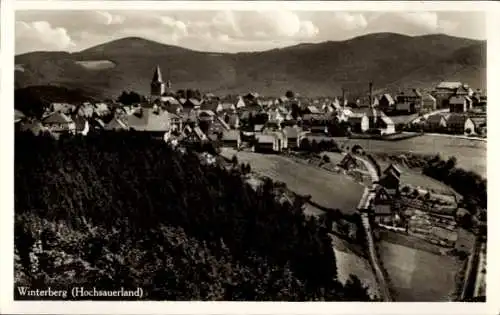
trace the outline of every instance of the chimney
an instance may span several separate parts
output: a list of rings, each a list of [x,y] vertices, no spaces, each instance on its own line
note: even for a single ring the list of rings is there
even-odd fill
[[[345,94],[346,90],[345,88],[342,88],[342,107],[345,107],[347,103],[345,98]]]

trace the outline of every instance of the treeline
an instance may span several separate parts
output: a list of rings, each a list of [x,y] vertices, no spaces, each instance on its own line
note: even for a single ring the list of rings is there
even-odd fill
[[[453,188],[457,192],[463,196],[467,208],[474,213],[476,212],[478,208],[485,209],[487,208],[487,180],[476,173],[456,167],[457,160],[454,156],[446,160],[442,159],[438,154],[434,156],[426,159],[426,163],[422,170],[424,175],[426,175],[442,182]]]
[[[333,140],[320,140],[319,142],[314,139],[312,141],[307,138],[305,138],[300,141],[299,150],[314,153],[318,153],[326,151],[329,152],[341,152],[341,151],[337,143]]]
[[[220,165],[202,165],[194,152],[181,153],[157,141],[133,132],[81,137],[62,137],[57,141],[47,136],[36,137],[30,134],[16,134],[15,149],[15,217],[16,285],[65,287],[86,285],[109,289],[142,287],[149,300],[280,300],[289,301],[324,300],[369,301],[367,290],[355,278],[345,286],[337,280],[336,263],[327,228],[317,218],[306,219],[302,211],[302,203],[281,203],[276,201],[272,183],[266,181],[263,187],[255,191],[244,182],[239,172],[227,170]]]

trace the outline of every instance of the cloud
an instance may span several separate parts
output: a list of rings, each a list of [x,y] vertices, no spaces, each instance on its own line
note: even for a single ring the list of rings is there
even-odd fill
[[[81,10],[77,11],[16,11],[17,24],[16,43],[18,51],[35,50],[79,50],[108,41],[128,36],[138,36],[168,44],[179,45],[198,50],[226,51],[231,52],[269,49],[306,42],[318,42],[330,40],[343,40],[368,33],[381,32],[392,32],[410,35],[418,35],[432,33],[444,33],[457,36],[474,37],[485,37],[484,17],[470,12],[385,12],[291,11],[284,10],[272,11],[212,11],[208,10],[192,11],[152,11],[136,10],[108,11]]]
[[[28,23],[20,21],[16,22],[16,52],[21,53],[30,51],[43,49],[46,50],[55,50],[59,51],[64,50],[70,50],[76,46],[72,39],[64,28],[61,27],[53,28],[49,22],[45,21],[36,21]]]
[[[125,18],[124,16],[112,14],[108,12],[104,11],[97,11],[96,14],[99,15],[104,18],[104,24],[108,25],[119,24],[123,24],[125,20]]]

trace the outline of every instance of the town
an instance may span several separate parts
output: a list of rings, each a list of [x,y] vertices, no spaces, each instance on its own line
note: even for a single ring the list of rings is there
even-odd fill
[[[51,103],[41,117],[30,117],[15,109],[15,123],[17,131],[30,131],[36,134],[47,133],[56,138],[65,135],[84,135],[120,132],[137,132],[165,142],[172,147],[182,150],[189,147],[201,149],[200,159],[207,164],[221,163],[229,168],[236,167],[241,161],[247,183],[262,183],[267,177],[284,182],[287,188],[281,192],[284,199],[303,198],[309,213],[328,213],[328,208],[337,208],[338,204],[329,204],[329,199],[305,185],[293,187],[294,181],[306,183],[317,172],[328,176],[330,182],[353,182],[349,193],[327,191],[324,195],[333,194],[339,200],[343,199],[341,211],[349,213],[358,212],[361,217],[361,226],[346,219],[335,219],[329,223],[330,232],[343,240],[356,241],[356,229],[364,229],[369,262],[374,272],[374,294],[383,300],[411,300],[417,295],[440,300],[454,294],[456,300],[484,295],[484,282],[472,279],[484,279],[484,256],[485,228],[484,209],[478,209],[475,213],[466,207],[465,197],[408,169],[402,170],[400,162],[383,160],[371,153],[371,149],[355,144],[349,144],[349,140],[368,139],[393,142],[428,134],[459,139],[480,140],[486,138],[486,92],[459,82],[442,82],[426,91],[411,89],[377,95],[373,93],[374,83],[367,82],[366,93],[351,98],[347,89],[342,89],[342,95],[312,99],[300,96],[300,91],[287,91],[280,97],[261,96],[256,92],[235,96],[222,96],[190,90],[174,90],[171,80],[164,77],[159,66],[154,69],[150,87],[150,95],[142,98],[138,93],[125,91],[113,102]],[[393,246],[403,247],[413,255],[419,255],[448,269],[442,275],[442,290],[429,290],[426,282],[412,283],[414,293],[402,293],[392,286],[401,287],[405,272],[391,262],[396,251]],[[294,163],[288,171],[297,171],[297,178],[292,179],[282,174],[274,176],[267,159],[276,164]],[[465,267],[460,267],[461,276],[457,276],[455,256],[459,257]],[[418,266],[414,268],[431,268],[428,266]],[[452,278],[459,278],[457,285]]]

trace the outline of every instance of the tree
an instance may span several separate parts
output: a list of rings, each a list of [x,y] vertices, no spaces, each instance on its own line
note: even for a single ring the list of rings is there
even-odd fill
[[[295,95],[293,91],[289,90],[287,92],[286,90],[285,96],[290,99],[294,98]]]
[[[133,91],[127,92],[128,91],[123,91],[121,95],[118,97],[117,101],[123,104],[128,106],[137,103],[139,103],[145,99],[144,97],[137,93]]]
[[[323,154],[323,161],[326,163],[330,163],[330,159],[328,155],[327,157],[326,153],[324,156]]]
[[[470,128],[466,128],[468,129],[465,129],[465,133],[468,135],[471,134],[472,130]]]

